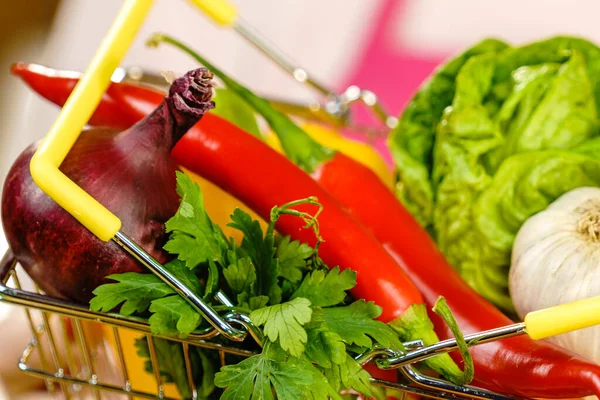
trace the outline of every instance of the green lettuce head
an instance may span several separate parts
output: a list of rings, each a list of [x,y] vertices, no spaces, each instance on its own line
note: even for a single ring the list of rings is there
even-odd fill
[[[432,235],[449,261],[472,287],[504,310],[513,311],[507,284],[511,250],[515,235],[527,218],[544,209],[559,196],[575,187],[600,185],[600,170],[598,133],[600,94],[600,48],[579,38],[558,37],[513,49],[497,41],[484,41],[442,66],[422,88],[407,107],[389,141],[397,169],[396,191],[399,198]]]

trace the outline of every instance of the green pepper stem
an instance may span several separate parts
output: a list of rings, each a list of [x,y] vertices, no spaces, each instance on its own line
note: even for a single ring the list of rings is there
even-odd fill
[[[468,348],[469,346],[466,342],[462,333],[459,328],[456,320],[443,296],[439,296],[432,310],[442,318],[453,334],[455,338],[464,363],[464,369],[460,376],[454,378],[457,384],[465,385],[471,382],[474,377],[474,365],[473,360]]]
[[[195,51],[178,40],[166,34],[156,33],[147,41],[147,46],[156,47],[162,43],[167,43],[183,51],[202,64],[220,78],[227,87],[235,92],[242,98],[259,114],[264,118],[278,137],[287,156],[296,164],[308,173],[312,173],[321,165],[332,157],[335,151],[320,144],[298,126],[286,115],[273,108],[267,100],[258,96],[235,80],[223,72]]]
[[[442,354],[425,360],[424,362],[428,367],[437,372],[454,384],[463,385],[470,383],[473,378],[474,372],[473,360],[468,350],[467,345],[444,299],[440,297],[434,307],[434,312],[438,313],[449,326],[456,338],[464,361],[464,373],[448,354]],[[421,340],[425,346],[431,345],[439,342],[439,338],[435,332],[433,324],[428,317],[426,308],[424,304],[415,304],[410,307],[399,317],[388,324],[400,335],[403,341]]]

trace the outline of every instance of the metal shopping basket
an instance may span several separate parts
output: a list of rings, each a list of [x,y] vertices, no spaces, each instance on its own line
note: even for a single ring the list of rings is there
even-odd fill
[[[49,392],[60,398],[147,398],[169,399],[159,367],[155,342],[160,336],[152,335],[146,320],[112,313],[91,312],[87,307],[57,299],[40,293],[34,286],[26,290],[20,279],[18,264],[9,249],[0,262],[0,300],[25,307],[33,336],[17,365],[25,373],[44,379]],[[93,60],[31,162],[31,174],[38,186],[100,239],[106,242],[112,240],[172,287],[210,323],[210,328],[192,333],[186,339],[165,338],[181,343],[188,384],[194,399],[197,395],[191,366],[190,349],[200,347],[217,352],[222,365],[226,364],[231,355],[246,357],[255,354],[239,345],[243,340],[252,340],[261,345],[262,331],[252,324],[247,315],[233,312],[219,314],[134,242],[120,231],[120,220],[65,176],[58,169],[98,102],[152,4],[152,0],[127,0]],[[374,361],[380,369],[397,369],[401,378],[396,382],[373,379],[375,385],[432,398],[451,399],[509,399],[505,396],[472,386],[456,386],[446,381],[425,375],[414,367],[414,363],[435,355],[456,350],[456,340],[449,339],[427,347],[420,341],[405,343],[404,353],[376,346],[356,358],[362,365]],[[371,92],[352,87],[342,95],[337,95],[311,79],[305,71],[292,65],[270,48],[238,18],[234,8],[225,2],[213,0],[192,0],[195,4],[221,24],[233,26],[301,81],[309,84],[326,95],[325,113],[315,118],[330,118],[343,125],[350,125],[349,104],[361,100],[374,111],[388,129],[395,124],[395,119],[388,117]],[[538,339],[600,323],[600,297],[529,314],[523,323],[465,336],[466,341],[477,345],[523,334]],[[156,387],[135,387],[121,341],[124,329],[146,339]],[[109,333],[108,337],[114,344],[114,352],[97,347],[100,342],[93,334],[99,329]],[[217,300],[225,306],[233,306],[222,293],[217,293]]]
[[[103,393],[114,393],[122,396],[108,398],[129,398],[172,399],[165,392],[153,340],[160,336],[150,334],[150,327],[143,319],[111,313],[93,312],[84,306],[57,299],[40,293],[37,289],[27,290],[23,288],[17,271],[20,267],[9,249],[0,262],[0,299],[5,302],[25,306],[33,336],[18,362],[19,369],[26,373],[46,380],[46,385],[49,392],[65,398],[101,398]],[[490,399],[503,400],[509,397],[471,386],[455,386],[445,381],[422,374],[413,367],[413,363],[431,356],[456,349],[456,342],[452,339],[425,348],[420,341],[405,343],[407,353],[400,354],[388,349],[376,347],[358,357],[362,364],[381,359],[386,360],[385,368],[399,369],[402,379],[396,382],[373,379],[375,385],[432,398],[449,399]],[[234,313],[222,315],[214,313],[214,326],[203,331],[196,331],[184,339],[164,338],[182,343],[189,388],[195,393],[195,383],[191,372],[190,347],[196,346],[218,352],[221,364],[225,365],[228,355],[247,357],[256,353],[235,346],[241,338],[250,335],[252,340],[260,343],[262,336],[260,329],[254,326],[246,315]],[[130,378],[118,328],[126,328],[147,339],[155,384],[155,388],[135,389]],[[520,323],[503,328],[465,336],[466,340],[482,343],[523,334],[525,330],[525,323]],[[93,354],[97,339],[88,337],[100,325],[109,329],[115,344],[116,355],[102,346],[108,354]],[[229,346],[211,341],[218,335],[232,337]],[[96,367],[99,363],[112,370],[111,377],[103,377]],[[34,366],[30,363],[35,356],[39,359],[39,366]],[[229,301],[223,296],[219,298],[225,305]]]

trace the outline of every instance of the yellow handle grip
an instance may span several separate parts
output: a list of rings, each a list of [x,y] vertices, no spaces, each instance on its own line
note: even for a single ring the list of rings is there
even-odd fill
[[[153,0],[126,0],[87,69],[65,104],[56,120],[31,160],[30,169],[33,180],[41,189],[99,238],[104,241],[110,240],[120,228],[121,222],[118,218],[73,182],[58,169],[100,101],[102,96],[109,84],[111,76],[125,55],[151,7]]]
[[[533,339],[537,340],[600,324],[600,296],[552,307],[533,312],[526,315],[524,320],[527,334]]]
[[[229,27],[234,25],[238,16],[237,8],[227,0],[190,0],[193,4],[199,8],[215,22],[220,25]]]

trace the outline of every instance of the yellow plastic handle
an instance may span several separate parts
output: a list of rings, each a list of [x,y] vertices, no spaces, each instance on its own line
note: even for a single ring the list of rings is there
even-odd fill
[[[533,339],[537,340],[600,324],[600,296],[561,305],[533,312],[526,315],[524,320],[527,334]]]
[[[99,238],[104,241],[110,240],[120,228],[121,222],[118,218],[73,182],[58,169],[100,101],[102,96],[109,84],[111,76],[126,53],[152,5],[153,0],[125,0],[124,4],[84,74],[65,104],[58,117],[31,160],[30,169],[33,180],[41,189]]]
[[[220,25],[228,27],[233,26],[237,20],[238,14],[237,10],[233,4],[226,0],[190,0],[193,4],[199,8],[215,22]]]

